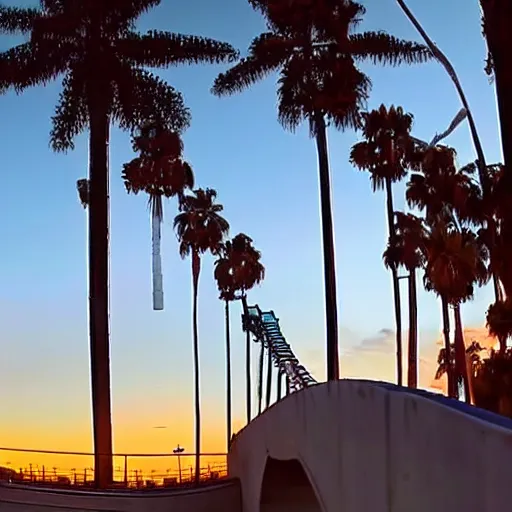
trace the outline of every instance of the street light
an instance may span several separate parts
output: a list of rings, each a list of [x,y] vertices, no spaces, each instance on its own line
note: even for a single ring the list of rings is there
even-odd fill
[[[177,455],[178,462],[179,476],[179,481],[180,485],[182,483],[181,464],[181,455],[184,451],[184,448],[182,447],[178,444],[176,448],[174,450],[173,448],[173,453]]]

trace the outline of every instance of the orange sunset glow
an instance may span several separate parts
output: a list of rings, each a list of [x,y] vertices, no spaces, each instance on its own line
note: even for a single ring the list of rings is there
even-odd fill
[[[144,400],[144,396],[135,396],[129,406],[122,407],[114,402],[114,451],[118,454],[168,454],[156,457],[132,456],[127,457],[128,477],[133,480],[135,469],[142,478],[161,478],[178,475],[178,460],[171,452],[179,444],[186,449],[181,458],[182,474],[185,479],[193,465],[193,457],[186,454],[193,452],[193,418],[191,405],[182,399],[176,412],[160,406],[157,400]],[[0,424],[0,437],[3,441],[2,447],[77,452],[92,452],[91,423],[86,395],[81,402],[82,410],[75,406],[68,409],[66,400],[49,404],[56,415],[37,415],[27,408],[13,410],[13,414]],[[395,382],[394,341],[394,332],[384,330],[371,340],[364,340],[345,353],[341,360],[342,376],[348,378],[369,378],[391,382]],[[28,453],[0,450],[0,466],[28,472],[32,464],[32,473],[40,475],[44,471],[46,476],[55,474],[82,479],[85,472],[92,479],[93,456],[58,454]],[[219,396],[214,405],[210,402],[203,405],[203,453],[220,454],[226,453],[224,405]],[[422,388],[444,393],[446,385],[444,376],[439,382],[434,380],[437,356],[442,340],[440,334],[436,340],[420,343],[419,383]],[[486,328],[466,328],[465,333],[466,344],[477,341],[485,348],[492,347],[496,340],[488,335]],[[202,468],[222,473],[225,469],[225,455],[204,455],[201,461]],[[324,359],[313,352],[305,351],[303,360],[313,374],[322,375]],[[113,459],[117,480],[123,480],[125,456],[118,456]],[[238,416],[234,418],[233,427],[234,433],[242,428],[244,424],[240,395],[238,399]]]

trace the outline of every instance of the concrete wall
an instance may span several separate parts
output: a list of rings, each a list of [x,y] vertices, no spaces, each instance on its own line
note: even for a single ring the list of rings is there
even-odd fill
[[[102,511],[117,512],[241,512],[241,499],[238,481],[206,487],[199,490],[174,491],[160,490],[144,492],[126,492],[124,496],[120,493],[103,493],[73,492],[46,490],[35,490],[28,486],[0,485],[0,512],[98,512]]]
[[[301,510],[331,512],[491,512],[508,510],[512,485],[512,430],[505,427],[511,423],[486,414],[486,420],[470,415],[462,405],[426,394],[414,394],[364,381],[339,381],[319,385],[288,396],[252,422],[235,438],[228,459],[230,476],[239,478],[242,486],[243,512],[260,512],[261,495],[266,496],[261,504],[261,512],[273,510],[270,496],[281,486],[281,495],[288,494],[289,507],[281,506],[280,510]],[[286,484],[274,485],[272,492],[265,489],[273,483],[263,479],[268,458],[283,460],[295,460],[302,466],[319,503],[311,502],[309,508],[302,508],[304,500],[293,496]],[[308,485],[302,484],[303,493]]]

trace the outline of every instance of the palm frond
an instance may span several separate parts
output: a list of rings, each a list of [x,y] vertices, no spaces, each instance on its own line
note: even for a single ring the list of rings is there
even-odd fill
[[[248,56],[242,59],[234,66],[217,77],[212,88],[212,92],[217,96],[228,95],[240,92],[266,77],[280,68],[288,59],[293,52],[294,42],[286,39],[278,34],[266,32],[254,38],[249,48]]]
[[[153,67],[165,67],[178,64],[199,63],[213,63],[232,62],[238,59],[239,54],[231,44],[204,37],[192,36],[160,31],[150,31],[144,35],[134,32],[130,32],[116,42],[116,50],[135,65]]]
[[[68,59],[70,47],[67,43],[57,44],[49,41],[37,45],[27,42],[0,53],[0,68],[2,72],[1,82],[9,87],[13,87],[19,93],[27,88],[38,85],[44,85],[55,79],[66,71],[68,63]]]
[[[24,8],[0,5],[0,33],[9,34],[23,33],[29,31],[33,26],[34,22],[41,14],[40,10],[32,8]]]
[[[403,40],[390,35],[384,32],[365,32],[351,35],[349,39],[350,54],[357,59],[367,59],[376,64],[386,64],[394,66],[401,64],[412,64],[425,62],[433,58],[431,51],[425,46],[419,43]]]
[[[149,120],[157,120],[163,128],[180,133],[190,125],[190,114],[184,103],[182,95],[171,86],[155,75],[143,69],[124,66],[117,77],[117,87],[112,112],[114,119],[118,121],[121,128],[128,129],[134,129],[142,125]]]
[[[61,152],[74,149],[74,138],[87,128],[89,118],[86,100],[84,79],[79,75],[70,70],[63,80],[63,88],[59,96],[59,100],[52,118],[52,129],[50,135],[50,145],[54,151]]]

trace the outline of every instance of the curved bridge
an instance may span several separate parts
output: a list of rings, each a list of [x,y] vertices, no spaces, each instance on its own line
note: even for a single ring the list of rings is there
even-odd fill
[[[228,457],[229,473],[241,481],[244,512],[380,512],[491,512],[509,509],[512,474],[509,463],[512,459],[512,421],[426,393],[411,393],[397,387],[362,381],[342,380],[318,385],[290,395],[264,412],[241,431],[233,443]]]
[[[512,421],[508,419],[435,394],[372,381],[347,380],[318,384],[296,358],[281,333],[273,311],[264,313],[256,306],[246,309],[244,324],[272,357],[274,365],[289,383],[289,395],[275,403],[238,433],[233,441],[228,458],[229,476],[240,479],[244,512],[490,512],[508,510],[512,485]],[[278,350],[284,342],[285,350]]]

